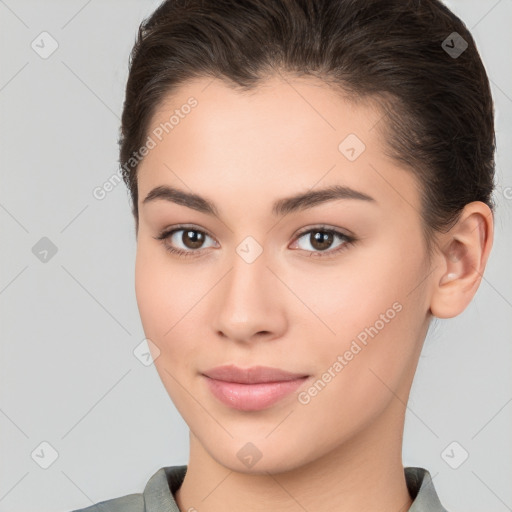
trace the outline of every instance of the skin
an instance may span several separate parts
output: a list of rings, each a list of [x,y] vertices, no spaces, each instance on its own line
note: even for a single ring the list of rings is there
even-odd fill
[[[199,104],[145,156],[138,169],[139,213],[136,262],[136,297],[145,334],[152,341],[155,366],[172,401],[190,428],[190,457],[184,483],[175,495],[180,510],[221,511],[406,511],[412,503],[406,487],[401,456],[405,406],[420,353],[432,315],[446,319],[462,312],[476,293],[492,245],[493,227],[491,210],[481,202],[468,203],[455,227],[437,236],[434,255],[429,261],[420,212],[420,188],[411,172],[384,156],[384,141],[377,126],[384,121],[381,110],[369,103],[352,104],[317,79],[280,76],[267,79],[258,89],[246,94],[229,88],[220,81],[203,78],[186,83],[160,106],[150,124],[151,129],[164,122],[193,95]],[[222,404],[210,392],[200,372],[223,364],[272,366],[312,376],[298,389],[273,406],[260,411],[239,411]],[[275,200],[334,184],[348,186],[374,198],[374,202],[341,198],[277,218],[270,211]],[[306,404],[299,403],[297,394],[309,389],[350,347],[353,340],[397,303],[402,309]],[[152,189],[165,184],[204,196],[216,205],[220,219],[162,199],[142,202]],[[356,241],[333,253],[344,241],[336,236],[326,248],[333,256],[311,257],[322,252],[308,234],[298,233],[320,225],[355,235]],[[207,234],[202,246],[193,246],[182,231],[165,241],[155,239],[165,229],[184,222]],[[337,147],[350,132],[364,142],[366,149],[351,163]],[[248,235],[254,238],[264,252],[249,264],[235,250]],[[248,441],[258,448],[262,458],[249,468],[236,455]],[[168,253],[166,245],[202,254],[187,258]]]

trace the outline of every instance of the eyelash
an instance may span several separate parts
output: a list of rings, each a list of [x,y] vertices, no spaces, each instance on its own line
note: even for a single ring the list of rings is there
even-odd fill
[[[294,241],[297,241],[305,235],[314,232],[319,232],[331,234],[345,242],[333,250],[319,251],[306,251],[311,253],[309,257],[329,258],[337,255],[356,242],[356,238],[329,227],[325,226],[316,226],[318,227],[309,228],[298,233]],[[165,229],[157,236],[153,238],[161,241],[167,251],[180,257],[197,257],[201,255],[201,249],[195,250],[187,250],[177,249],[166,244],[166,240],[170,238],[176,232],[187,230],[203,234],[213,239],[213,237],[206,232],[192,226],[178,225],[170,229]]]

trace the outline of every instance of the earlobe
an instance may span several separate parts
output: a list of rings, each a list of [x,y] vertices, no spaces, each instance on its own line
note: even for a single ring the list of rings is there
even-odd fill
[[[440,318],[450,318],[458,315],[467,307],[475,294],[481,281],[492,245],[493,233],[493,224],[492,213],[489,207],[483,203],[478,201],[467,204],[457,222],[447,234],[442,235],[439,241],[439,249],[436,255],[436,264],[438,271],[433,273],[433,290],[431,298],[430,311],[433,316]]]

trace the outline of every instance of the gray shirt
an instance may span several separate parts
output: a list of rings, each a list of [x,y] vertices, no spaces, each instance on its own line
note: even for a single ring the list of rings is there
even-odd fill
[[[104,501],[83,509],[72,511],[75,512],[180,512],[173,495],[178,490],[182,483],[187,469],[187,465],[160,468],[148,481],[143,492],[124,496]],[[440,502],[433,485],[431,477],[428,471],[422,468],[408,467],[404,469],[407,486],[413,502],[408,512],[447,512]]]

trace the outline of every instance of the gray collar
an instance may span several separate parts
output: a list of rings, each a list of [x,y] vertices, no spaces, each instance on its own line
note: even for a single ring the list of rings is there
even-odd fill
[[[186,465],[174,466],[160,468],[149,480],[146,485],[143,493],[145,508],[145,512],[180,512],[173,495],[181,485],[185,476],[187,469]],[[429,472],[423,468],[413,467],[407,467],[404,469],[407,486],[410,494],[414,501],[408,512],[447,512],[440,502],[432,482],[432,479]]]
[[[413,467],[405,467],[404,472],[409,493],[414,500],[408,512],[448,512],[442,505],[436,492],[429,472],[423,468]]]

